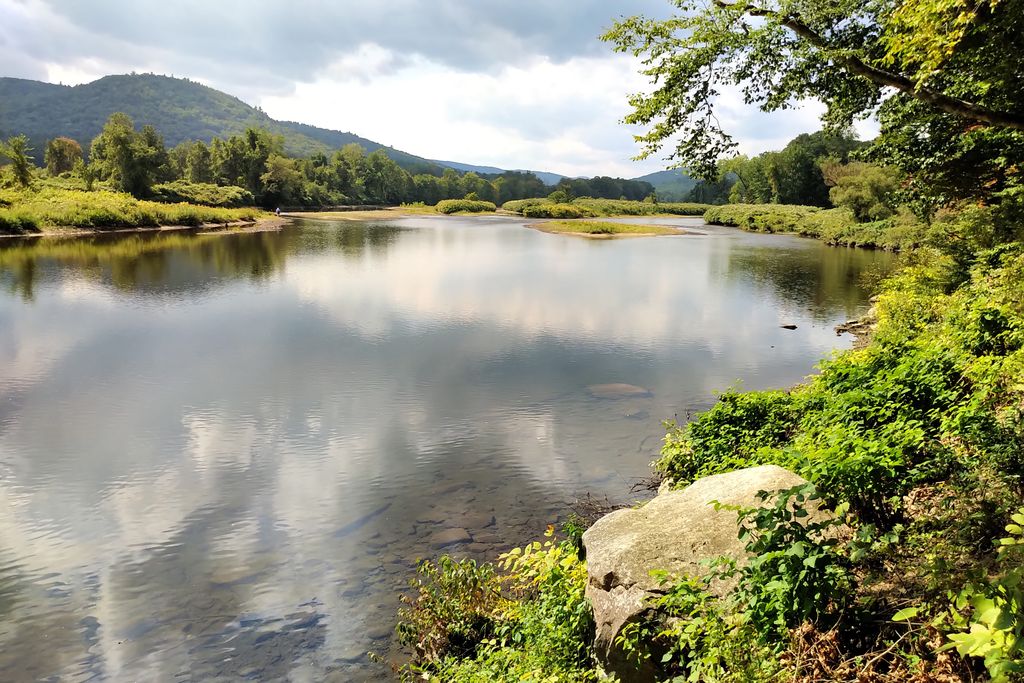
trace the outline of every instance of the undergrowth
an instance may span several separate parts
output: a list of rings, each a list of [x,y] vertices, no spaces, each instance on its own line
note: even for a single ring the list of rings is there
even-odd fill
[[[19,233],[37,231],[48,227],[113,228],[150,227],[169,225],[197,226],[205,223],[221,224],[254,220],[263,214],[256,208],[217,208],[184,203],[170,204],[135,199],[130,194],[105,190],[86,191],[43,186],[37,189],[7,189],[0,191],[0,199],[7,208],[0,208],[0,232]]]

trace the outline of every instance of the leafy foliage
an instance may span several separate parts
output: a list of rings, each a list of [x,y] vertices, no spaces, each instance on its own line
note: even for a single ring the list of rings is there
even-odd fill
[[[760,492],[761,506],[739,510],[740,534],[751,559],[736,571],[740,582],[732,597],[763,643],[784,642],[791,630],[806,620],[817,622],[828,616],[842,613],[851,597],[852,577],[846,556],[839,550],[838,527],[842,525],[841,517],[829,515],[819,519],[810,516],[808,508],[816,507],[820,497],[813,485],[806,485],[778,492]]]
[[[479,200],[457,199],[445,200],[437,204],[436,209],[439,213],[450,214],[464,212],[472,213],[493,212],[497,208],[493,202]]]
[[[239,207],[251,206],[256,202],[251,192],[236,186],[220,186],[208,183],[196,183],[183,180],[178,180],[173,182],[160,184],[153,187],[153,200],[168,203],[188,203],[206,206],[234,208]]]
[[[125,193],[100,190],[91,192],[43,187],[35,191],[29,190],[0,192],[0,197],[10,204],[11,209],[0,209],[0,219],[8,223],[10,232],[32,231],[45,226],[62,227],[70,226],[101,229],[110,228],[153,227],[163,225],[180,225],[195,226],[207,223],[222,224],[253,220],[261,214],[257,209],[233,209],[197,206],[190,204],[169,204],[138,200]]]
[[[879,108],[883,132],[875,148],[877,156],[915,178],[917,193],[946,201],[965,196],[988,196],[1019,181],[1024,141],[1024,84],[1021,80],[1024,40],[1018,27],[1024,12],[1021,1],[975,4],[927,0],[847,0],[811,3],[788,0],[700,3],[687,0],[675,3],[676,14],[663,21],[638,16],[621,19],[603,37],[618,49],[644,59],[643,73],[654,83],[653,91],[632,96],[626,122],[648,128],[639,137],[645,158],[672,141],[671,158],[709,180],[717,176],[717,162],[735,146],[716,118],[713,107],[723,85],[739,85],[747,102],[758,104],[765,112],[787,108],[804,99],[815,98],[828,105],[824,121],[838,131]],[[897,93],[885,99],[887,88]]]
[[[896,195],[898,191],[898,179],[892,171],[875,165],[862,162],[852,162],[843,164],[833,159],[822,161],[822,170],[826,182],[830,187],[829,198],[836,207],[848,208],[859,223],[886,219],[896,213]]]
[[[817,238],[831,245],[880,248],[898,251],[919,246],[928,241],[928,228],[908,211],[903,210],[884,220],[862,223],[858,222],[852,212],[846,209],[821,210],[817,208],[791,205],[760,204],[754,205],[731,204],[709,208],[704,215],[705,221],[712,224],[725,225],[752,231],[773,233],[777,232],[792,233]]]
[[[47,173],[51,176],[57,176],[62,173],[71,172],[83,159],[83,152],[79,142],[66,137],[56,137],[47,143],[45,151],[45,162]]]
[[[753,464],[773,462],[805,474],[832,498],[851,502],[866,519],[890,519],[902,495],[915,486],[983,465],[1014,479],[1024,475],[1024,461],[1017,456],[1024,441],[1020,403],[1024,388],[1017,379],[1024,362],[1024,297],[1019,282],[1024,270],[1024,253],[1018,245],[997,250],[975,267],[970,284],[951,294],[941,293],[952,264],[930,251],[927,263],[891,281],[877,303],[879,321],[872,345],[862,350],[842,354],[821,364],[821,373],[786,396],[769,391],[725,396],[720,404],[684,428],[670,430],[656,468],[680,482]]]
[[[8,157],[15,182],[23,187],[28,187],[32,181],[32,158],[28,138],[22,134],[8,138],[5,142],[0,141],[0,157]]]
[[[90,163],[98,172],[100,179],[109,181],[115,189],[140,197],[149,196],[151,189],[167,160],[163,140],[152,126],[145,126],[141,132],[136,131],[133,121],[125,114],[119,112],[111,115],[100,134],[93,140],[90,149]]]
[[[554,542],[549,529],[547,540],[511,550],[500,558],[499,567],[443,557],[437,564],[425,563],[420,566],[421,577],[412,582],[417,595],[406,598],[398,629],[401,642],[414,648],[415,660],[404,669],[406,678],[417,676],[439,680],[478,681],[584,681],[596,679],[588,648],[593,635],[593,618],[584,595],[587,571],[572,542]]]
[[[1012,522],[1005,527],[1010,536],[1000,539],[998,557],[1002,571],[994,578],[979,576],[958,594],[952,613],[954,624],[968,631],[949,635],[951,645],[962,655],[983,658],[987,671],[996,683],[1010,681],[1012,676],[1024,673],[1024,506],[1011,516]],[[959,612],[967,607],[971,608],[971,616],[966,619]]]

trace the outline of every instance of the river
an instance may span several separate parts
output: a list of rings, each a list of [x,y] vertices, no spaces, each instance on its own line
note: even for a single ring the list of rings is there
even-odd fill
[[[657,219],[701,234],[596,241],[526,229],[520,220],[498,216],[474,218],[414,217],[383,224],[305,220],[279,231],[215,235],[188,232],[0,241],[0,680],[355,680],[387,676],[386,668],[365,658],[369,649],[390,657],[397,598],[419,558],[449,552],[485,558],[540,534],[584,493],[623,502],[658,452],[665,419],[682,419],[713,404],[716,391],[790,386],[814,371],[816,361],[852,344],[832,327],[864,311],[868,303],[864,282],[893,266],[889,253],[825,247],[817,241],[706,226],[698,219]],[[635,384],[648,394],[611,399],[595,384]]]

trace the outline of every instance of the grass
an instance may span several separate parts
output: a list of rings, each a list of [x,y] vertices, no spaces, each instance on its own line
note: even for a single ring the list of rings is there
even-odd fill
[[[184,203],[167,204],[136,199],[129,194],[104,190],[86,191],[43,186],[37,189],[0,189],[0,233],[15,234],[52,231],[61,228],[78,228],[99,230],[133,228],[153,228],[163,226],[198,226],[206,224],[224,224],[253,221],[267,214],[256,208],[224,208],[200,206]]]
[[[737,227],[748,231],[770,233],[789,233],[816,238],[834,246],[853,246],[901,251],[919,246],[924,242],[926,227],[911,214],[905,211],[885,220],[859,224],[848,209],[824,209],[810,206],[767,204],[747,205],[743,203],[710,207],[703,215],[705,221],[710,224]]]
[[[669,226],[642,224],[621,223],[605,221],[579,220],[558,220],[533,224],[530,226],[542,231],[554,233],[596,236],[614,236],[618,235],[641,236],[687,234],[681,230]]]

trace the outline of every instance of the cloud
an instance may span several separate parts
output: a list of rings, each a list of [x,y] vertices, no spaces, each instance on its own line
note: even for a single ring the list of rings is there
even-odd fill
[[[158,62],[181,73],[195,70],[203,61],[207,77],[241,70],[241,78],[264,75],[273,87],[312,80],[327,66],[371,43],[397,54],[419,57],[461,71],[490,71],[543,56],[557,63],[577,57],[607,54],[608,50],[596,37],[620,14],[663,12],[668,5],[660,0],[628,0],[613,11],[597,0],[557,3],[535,0],[513,3],[496,0],[423,2],[384,0],[372,3],[297,1],[288,3],[184,0],[172,3],[134,0],[113,0],[102,4],[47,0],[1,0],[0,15],[12,35],[22,36],[18,46],[33,58],[49,64],[98,57],[112,63],[141,69]]]
[[[613,8],[597,0],[556,3],[538,0],[509,3],[498,0],[418,2],[411,0],[383,0],[374,3],[295,1],[288,3],[188,0],[171,3],[148,0],[111,0],[100,5],[62,0],[0,0],[0,59],[6,75],[76,84],[109,74],[136,71],[186,76],[263,107],[272,116],[356,133],[417,155],[508,168],[528,168],[572,175],[617,175],[630,178],[666,167],[663,158],[631,162],[639,148],[630,129],[620,123],[627,110],[627,95],[647,88],[636,59],[615,53],[597,38],[620,15],[664,16],[673,6],[665,0],[626,0]],[[819,129],[820,104],[811,103],[799,109],[767,115],[744,103],[738,93],[726,88],[719,102],[719,118],[748,154],[781,147],[794,135]]]

